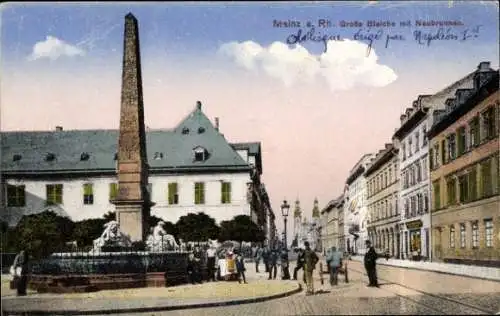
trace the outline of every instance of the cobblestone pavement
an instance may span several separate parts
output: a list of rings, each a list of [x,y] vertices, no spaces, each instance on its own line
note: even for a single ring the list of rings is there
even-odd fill
[[[204,315],[208,316],[239,315],[325,315],[339,314],[352,315],[358,314],[402,315],[463,315],[494,314],[500,311],[500,283],[464,277],[447,275],[431,272],[404,269],[395,267],[379,266],[378,271],[381,287],[377,288],[370,288],[366,286],[367,279],[361,263],[350,261],[349,265],[350,271],[349,275],[350,283],[346,284],[342,280],[336,289],[330,289],[329,285],[320,286],[318,274],[315,279],[316,289],[324,291],[312,296],[307,296],[303,293],[272,301],[234,306],[149,313],[131,314],[127,315],[163,315],[167,316],[182,315]]]

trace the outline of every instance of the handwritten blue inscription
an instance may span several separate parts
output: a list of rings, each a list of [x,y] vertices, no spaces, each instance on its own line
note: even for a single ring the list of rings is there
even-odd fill
[[[467,28],[462,31],[450,28],[439,28],[436,30],[415,30],[412,34],[412,40],[420,45],[430,46],[432,42],[441,41],[458,41],[462,42],[474,39],[479,36],[481,25],[477,25],[472,28]],[[367,45],[367,57],[370,53],[375,42],[383,41],[385,48],[389,48],[391,43],[398,42],[407,41],[407,37],[403,34],[392,32],[382,29],[371,30],[371,28],[365,29],[360,28],[353,34],[351,38],[357,41],[365,42]],[[287,44],[298,44],[306,42],[312,42],[323,43],[324,47],[324,53],[327,53],[327,44],[329,40],[340,41],[344,40],[340,35],[318,34],[313,26],[309,30],[305,29],[300,29],[295,33],[288,36],[286,40]]]

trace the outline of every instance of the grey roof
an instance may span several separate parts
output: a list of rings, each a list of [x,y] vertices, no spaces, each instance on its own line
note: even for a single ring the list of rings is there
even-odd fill
[[[1,132],[1,168],[3,173],[62,172],[114,171],[116,167],[115,155],[117,148],[119,130],[68,130],[66,131],[37,131]],[[184,170],[220,168],[233,169],[249,169],[248,165],[219,132],[214,127],[210,121],[200,109],[196,108],[172,130],[150,130],[146,132],[146,136],[148,161],[151,171],[166,169]],[[202,162],[194,161],[193,148],[203,146],[209,154],[208,159]],[[45,161],[47,153],[53,153],[56,157],[54,161]],[[156,151],[164,154],[162,159],[154,159]],[[89,153],[89,160],[80,159],[82,153]],[[14,162],[14,155],[22,155],[20,160]],[[190,129],[188,134],[182,133],[185,128]],[[198,132],[200,128],[204,129],[203,133]],[[251,145],[252,151],[255,146]]]

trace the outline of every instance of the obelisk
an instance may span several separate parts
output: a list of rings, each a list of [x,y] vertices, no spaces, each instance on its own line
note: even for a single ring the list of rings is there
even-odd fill
[[[147,219],[152,205],[147,187],[148,183],[148,164],[147,160],[142,83],[138,25],[137,19],[129,12],[125,17],[121,99],[120,122],[118,145],[118,162],[117,166],[118,180],[118,194],[116,200],[112,201],[116,208],[116,217],[121,231],[133,241],[145,240],[147,229]]]

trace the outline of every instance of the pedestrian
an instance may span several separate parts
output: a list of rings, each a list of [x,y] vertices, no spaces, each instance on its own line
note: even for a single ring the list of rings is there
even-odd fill
[[[333,246],[329,251],[327,254],[326,261],[329,268],[330,278],[330,284],[331,286],[338,285],[338,276],[339,270],[342,265],[342,258],[343,254],[339,251],[338,252],[335,246]]]
[[[245,271],[246,269],[244,263],[244,257],[240,254],[242,253],[237,252],[236,255],[236,268],[238,276],[238,281],[241,285],[241,281],[243,280],[244,284],[247,284],[245,276]]]
[[[29,256],[27,251],[23,250],[15,257],[13,265],[14,271],[17,278],[16,286],[17,290],[17,296],[25,296],[27,293],[28,278],[29,268]]]
[[[295,269],[294,267],[293,279],[297,281],[297,277],[298,271],[304,268],[305,259],[304,256],[304,252],[302,248],[299,248],[298,251],[297,263]],[[305,275],[303,272],[303,280],[305,284]]]
[[[268,280],[274,279],[276,279],[277,273],[277,268],[278,254],[276,249],[272,249],[270,252],[268,260],[268,267],[269,275]]]
[[[207,263],[208,277],[208,281],[214,281],[216,280],[215,276],[216,254],[216,248],[212,245],[211,244],[207,250]]]
[[[254,256],[255,261],[255,265],[256,273],[259,273],[259,265],[262,258],[262,253],[263,251],[261,247],[259,246],[257,246],[257,248],[255,252],[255,258]]]
[[[268,246],[265,246],[262,253],[263,262],[265,266],[265,272],[268,273],[269,273],[269,264],[270,250]]]
[[[313,272],[317,263],[319,259],[315,252],[310,248],[310,244],[307,240],[304,244],[305,248],[304,253],[304,259],[305,263],[304,267],[304,271],[306,282],[307,289],[306,294],[307,295],[313,295],[314,291]]]
[[[282,280],[289,280],[290,278],[289,267],[288,252],[286,248],[283,248],[281,254],[281,260],[282,276]]]
[[[195,284],[198,280],[197,272],[196,263],[195,257],[193,253],[190,253],[188,257],[187,269],[188,281],[190,283]]]
[[[388,254],[382,255],[377,254],[377,253],[369,240],[365,240],[367,241],[365,243],[368,250],[365,254],[364,259],[364,265],[369,279],[369,283],[368,286],[373,287],[379,287],[376,270],[376,260],[380,257],[385,257],[387,261],[389,257]]]

